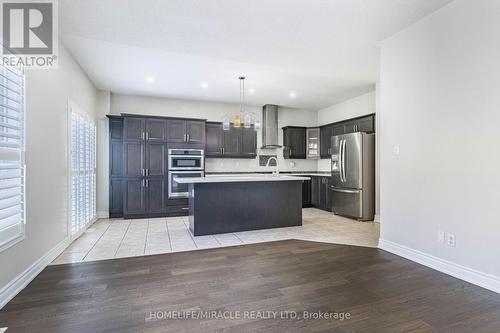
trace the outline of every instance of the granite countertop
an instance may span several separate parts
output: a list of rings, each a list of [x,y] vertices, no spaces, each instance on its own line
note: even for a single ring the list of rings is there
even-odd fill
[[[195,177],[177,178],[176,182],[181,184],[198,183],[211,183],[234,182],[259,182],[282,181],[291,181],[306,180],[310,180],[310,178],[305,176],[294,176],[287,174],[288,175],[256,174],[230,174],[228,175],[208,175],[205,177]]]

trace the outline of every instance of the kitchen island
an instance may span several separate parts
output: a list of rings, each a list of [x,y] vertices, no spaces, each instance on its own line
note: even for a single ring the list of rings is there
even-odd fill
[[[189,184],[189,212],[190,230],[196,236],[282,227],[297,226],[302,225],[302,182],[310,177],[267,175],[253,175],[251,176],[215,176],[195,178],[178,178],[177,183]]]

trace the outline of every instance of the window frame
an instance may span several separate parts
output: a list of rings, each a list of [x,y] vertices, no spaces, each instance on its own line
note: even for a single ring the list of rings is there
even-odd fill
[[[68,134],[68,191],[68,214],[67,233],[71,242],[81,236],[88,228],[91,225],[98,219],[97,212],[97,125],[95,120],[91,117],[81,108],[77,104],[70,100],[68,100],[68,112],[67,116],[68,128],[67,132]],[[73,178],[74,175],[72,161],[72,113],[76,114],[88,121],[94,126],[94,153],[92,158],[94,163],[93,174],[94,179],[93,184],[93,203],[90,203],[91,207],[91,214],[93,214],[81,229],[76,231],[73,235],[73,217],[72,210],[73,200],[72,202]]]
[[[26,196],[26,181],[27,177],[26,172],[26,140],[27,136],[26,131],[26,77],[24,68],[22,66],[16,67],[0,64],[0,68],[3,77],[4,67],[5,70],[13,72],[14,74],[19,75],[22,81],[20,89],[20,96],[21,94],[20,103],[22,104],[18,111],[22,114],[18,119],[20,123],[20,143],[19,147],[20,161],[20,172],[21,206],[22,206],[21,211],[22,219],[20,225],[21,228],[15,237],[11,238],[0,244],[0,253],[25,240],[26,236],[27,211]],[[7,86],[3,86],[4,89],[13,90]]]

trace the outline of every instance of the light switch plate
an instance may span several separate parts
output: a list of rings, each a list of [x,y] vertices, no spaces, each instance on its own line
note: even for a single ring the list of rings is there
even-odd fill
[[[438,242],[442,244],[446,243],[445,242],[445,232],[441,230],[438,230]]]
[[[395,145],[393,149],[394,150],[394,154],[396,155],[399,155],[400,153],[400,147],[399,145]]]

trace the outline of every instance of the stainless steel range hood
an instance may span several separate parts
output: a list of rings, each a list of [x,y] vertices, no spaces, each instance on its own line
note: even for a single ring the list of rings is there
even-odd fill
[[[278,143],[278,132],[279,134],[278,125],[278,106],[276,105],[267,104],[263,106],[263,114],[262,137],[262,145],[261,149],[269,149],[282,148]]]

